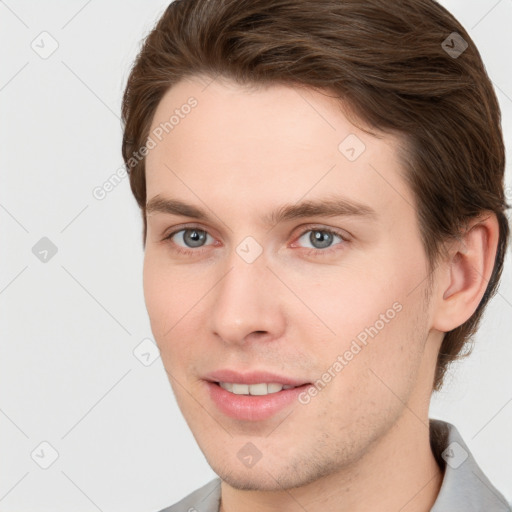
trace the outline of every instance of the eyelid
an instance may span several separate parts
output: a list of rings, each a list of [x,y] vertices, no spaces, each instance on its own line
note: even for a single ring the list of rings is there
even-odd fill
[[[294,237],[292,244],[289,247],[302,249],[304,255],[318,257],[327,256],[344,249],[346,244],[351,241],[352,235],[344,230],[337,228],[320,224],[305,224],[298,227],[294,231],[300,228],[300,233]],[[209,232],[210,228],[205,229],[204,227],[194,224],[186,224],[182,225],[173,226],[160,242],[174,245],[173,250],[183,255],[195,256],[200,255],[207,250],[208,247],[220,245],[215,239],[216,237]],[[339,237],[342,241],[322,249],[307,247],[297,246],[297,241],[310,231],[320,231],[329,233]],[[205,232],[207,236],[214,238],[214,244],[200,246],[196,248],[187,248],[176,243],[171,240],[175,235],[183,231],[194,229]]]
[[[323,231],[330,232],[339,236],[345,241],[350,241],[351,235],[347,231],[332,227],[320,224],[306,224],[298,227],[293,231],[300,230],[300,233],[294,237],[295,240],[299,238],[309,231]],[[205,232],[211,236],[215,236],[210,233],[209,229],[195,224],[185,224],[174,226],[164,233],[161,240],[166,240],[181,231],[190,229],[191,230],[195,229]]]
[[[298,235],[293,238],[297,240],[303,236],[306,233],[310,231],[321,231],[331,233],[336,235],[340,237],[343,241],[348,242],[351,240],[351,236],[349,233],[342,229],[324,225],[320,224],[308,224],[299,227],[300,231]]]
[[[161,238],[162,238],[162,242],[170,238],[174,235],[181,231],[187,230],[191,230],[195,229],[199,231],[204,231],[209,235],[215,238],[215,236],[210,232],[211,228],[193,224],[180,224],[175,226],[165,231]]]
[[[219,245],[216,241],[216,237],[210,233],[209,228],[207,229],[197,225],[185,224],[187,225],[180,225],[174,226],[169,230],[165,232],[161,239],[161,244],[170,244],[174,245],[177,252],[194,254],[198,254],[203,251],[208,247],[212,246]],[[210,244],[197,247],[198,248],[189,248],[185,246],[182,246],[173,241],[172,242],[172,238],[179,233],[184,231],[195,230],[205,232],[207,237],[213,238],[214,242]]]

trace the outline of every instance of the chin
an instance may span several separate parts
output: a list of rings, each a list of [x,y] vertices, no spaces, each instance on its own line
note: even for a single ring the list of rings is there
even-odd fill
[[[246,470],[248,471],[239,472],[223,473],[221,472],[217,473],[221,480],[233,488],[238,490],[253,491],[263,491],[267,492],[280,491],[301,485],[296,483],[291,485],[287,477],[286,481],[277,478],[277,475],[272,475],[263,470],[258,471],[258,473],[252,473],[253,470]]]
[[[330,473],[333,469],[327,466],[322,468],[303,465],[301,471],[297,471],[297,465],[285,467],[273,468],[269,468],[262,465],[246,468],[241,467],[230,468],[225,465],[221,467],[210,464],[215,473],[227,484],[231,487],[238,490],[274,492],[292,489],[302,487],[314,482]]]

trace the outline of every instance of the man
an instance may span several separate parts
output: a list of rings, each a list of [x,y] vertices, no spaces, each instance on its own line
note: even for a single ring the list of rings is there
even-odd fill
[[[446,10],[431,0],[404,0],[391,4],[383,0],[179,0],[171,4],[147,38],[129,78],[123,104],[123,154],[144,223],[144,293],[153,333],[180,409],[209,464],[219,477],[165,511],[403,511],[511,511],[506,501],[485,477],[453,425],[428,419],[430,395],[441,387],[445,370],[466,345],[499,281],[509,232],[503,187],[504,151],[498,103],[478,52],[465,30]]]

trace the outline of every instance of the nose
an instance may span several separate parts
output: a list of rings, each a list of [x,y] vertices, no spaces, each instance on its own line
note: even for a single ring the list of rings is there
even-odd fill
[[[269,269],[263,255],[253,262],[248,263],[234,253],[229,262],[229,267],[227,272],[214,289],[212,296],[212,312],[210,316],[211,328],[215,334],[226,343],[241,345],[251,339],[269,340],[278,338],[282,336],[286,325],[285,310],[279,281]]]

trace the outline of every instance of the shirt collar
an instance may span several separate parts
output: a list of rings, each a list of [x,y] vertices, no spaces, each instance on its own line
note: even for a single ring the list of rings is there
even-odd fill
[[[508,512],[512,510],[503,496],[491,483],[480,468],[454,425],[437,419],[430,419],[430,440],[433,453],[438,463],[444,471],[441,489],[430,512]]]

